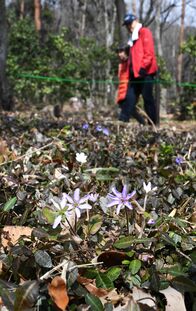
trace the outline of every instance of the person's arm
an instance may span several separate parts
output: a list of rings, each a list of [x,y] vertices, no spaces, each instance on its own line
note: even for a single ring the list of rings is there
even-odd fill
[[[143,47],[143,59],[142,57],[141,67],[139,71],[140,76],[142,77],[146,75],[146,72],[148,68],[151,64],[154,56],[154,46],[153,37],[151,31],[147,28],[142,28],[140,34],[141,38]]]

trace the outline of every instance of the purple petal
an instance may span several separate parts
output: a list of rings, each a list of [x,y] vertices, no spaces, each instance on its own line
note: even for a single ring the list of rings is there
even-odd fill
[[[80,198],[80,190],[78,187],[74,192],[74,200],[75,202],[79,202]]]
[[[119,204],[117,207],[116,212],[116,213],[118,216],[122,207],[123,209],[123,204]]]
[[[85,202],[89,199],[89,195],[85,195],[84,197],[80,198],[78,202],[80,203],[78,204],[81,204]]]
[[[119,205],[120,201],[119,203],[119,200],[114,200],[110,202],[107,204],[107,207],[111,207],[117,205]]]
[[[123,188],[122,193],[122,197],[125,198],[126,198],[127,194],[127,185],[124,185]]]
[[[67,194],[65,194],[65,196],[67,199],[69,203],[74,204],[73,198]]]
[[[90,209],[93,207],[89,204],[87,203],[85,204],[79,205],[78,208],[81,209]]]
[[[122,194],[123,193],[121,193],[114,187],[113,186],[112,191],[118,198],[121,198]]]
[[[136,193],[135,189],[134,191],[127,195],[127,200],[131,199]]]
[[[126,202],[125,205],[126,207],[132,210],[133,208],[132,204],[130,202]]]
[[[52,228],[53,226],[53,230],[54,229],[59,225],[62,219],[62,216],[60,215],[56,217],[54,221]]]

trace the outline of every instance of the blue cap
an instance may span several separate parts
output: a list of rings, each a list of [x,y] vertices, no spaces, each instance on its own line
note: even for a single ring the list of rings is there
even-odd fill
[[[138,18],[134,15],[130,13],[129,13],[124,16],[124,20],[122,25],[125,26],[123,25],[128,25],[132,23],[133,21],[137,19]]]

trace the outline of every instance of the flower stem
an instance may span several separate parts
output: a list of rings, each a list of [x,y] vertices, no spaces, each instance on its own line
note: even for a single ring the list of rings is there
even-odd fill
[[[129,222],[128,209],[126,206],[125,208],[126,219],[127,225],[127,230],[128,234],[130,234],[129,227]]]

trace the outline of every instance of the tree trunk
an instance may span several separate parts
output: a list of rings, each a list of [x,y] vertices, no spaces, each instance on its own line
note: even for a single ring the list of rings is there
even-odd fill
[[[156,8],[155,25],[155,39],[157,50],[158,55],[162,58],[163,57],[163,53],[161,35],[161,6],[162,0],[157,0],[155,10]],[[167,89],[162,86],[161,84],[157,83],[156,86],[156,96],[157,124],[159,124],[160,118],[160,113],[162,114],[166,114],[166,103],[167,93]]]
[[[125,4],[123,0],[115,0],[115,4],[117,12],[117,18],[119,34],[119,40],[120,44],[124,44],[127,43],[128,39],[127,38],[127,33],[126,29],[122,25],[123,20],[126,10]]]
[[[137,13],[136,4],[136,0],[132,0],[132,12],[134,15],[138,15],[137,14],[136,11]]]
[[[24,9],[25,7],[24,0],[20,0],[20,19],[23,19],[24,17]]]
[[[41,29],[41,0],[34,0],[34,15],[35,27],[37,31],[40,31]]]
[[[5,0],[0,0],[0,13],[1,11],[0,18],[0,103],[3,109],[6,110],[11,110],[12,106],[12,102],[10,92],[6,75],[6,68],[7,48],[7,28],[6,13]]]
[[[182,0],[182,4],[181,17],[180,34],[179,41],[179,47],[180,49],[182,45],[184,40],[184,28],[185,12],[185,7],[186,3],[185,0]],[[183,59],[183,55],[180,50],[180,53],[178,57],[177,64],[177,82],[181,83],[182,77],[182,71]]]

